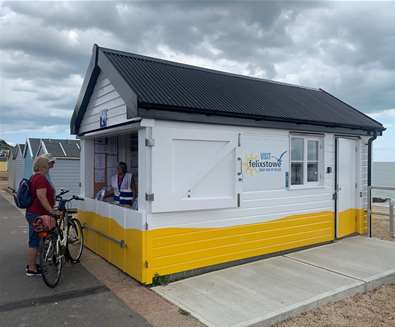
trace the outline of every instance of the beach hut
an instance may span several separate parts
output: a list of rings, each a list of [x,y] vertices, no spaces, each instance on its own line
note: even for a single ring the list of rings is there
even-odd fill
[[[42,139],[36,138],[27,138],[24,148],[23,159],[24,157],[24,178],[30,178],[33,172],[33,162],[36,156],[41,140]]]
[[[71,121],[71,132],[79,136],[81,143],[81,194],[85,199],[78,215],[85,227],[85,240],[88,247],[142,283],[149,284],[164,275],[182,276],[300,248],[331,242],[339,238],[366,232],[367,187],[370,181],[372,141],[385,130],[383,125],[323,90],[226,73],[94,46],[92,56]],[[118,161],[125,161],[138,177],[138,209],[116,205],[109,199],[95,198],[100,189],[108,186]]]
[[[54,166],[50,171],[50,176],[51,180],[54,185],[58,193],[60,189],[69,190],[71,195],[73,194],[77,195],[80,194],[80,149],[79,140],[63,139],[41,139],[36,155],[50,154],[57,160]]]
[[[8,186],[16,190],[20,182],[24,177],[24,149],[25,145],[23,144],[17,144],[13,150],[9,162],[9,173]]]
[[[10,188],[15,189],[15,167],[16,157],[18,149],[18,145],[16,146],[10,150],[8,158],[8,187]]]

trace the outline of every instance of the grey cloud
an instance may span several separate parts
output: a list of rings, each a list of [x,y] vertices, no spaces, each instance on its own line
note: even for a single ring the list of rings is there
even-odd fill
[[[67,119],[61,117],[72,111],[79,92],[81,79],[87,67],[93,43],[118,49],[179,60],[203,62],[213,68],[228,69],[256,76],[323,88],[360,109],[373,112],[394,108],[395,62],[394,58],[395,48],[395,25],[392,17],[395,7],[395,3],[359,3],[283,1],[169,1],[134,2],[0,2],[0,70],[3,96],[3,102],[0,107],[3,118],[7,112],[7,123],[16,125],[15,116],[28,113],[23,103],[29,102],[35,120],[51,110],[58,117],[50,117],[50,122],[57,125],[68,124]]]

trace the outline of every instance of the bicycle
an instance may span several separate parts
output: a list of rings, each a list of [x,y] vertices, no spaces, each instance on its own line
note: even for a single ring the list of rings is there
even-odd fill
[[[55,226],[52,230],[39,232],[40,239],[40,260],[41,274],[44,281],[47,286],[53,288],[59,283],[64,262],[67,258],[73,263],[78,263],[83,251],[83,232],[81,224],[78,219],[74,218],[73,213],[77,212],[69,208],[69,204],[74,200],[83,201],[83,199],[77,196],[73,196],[66,200],[61,197],[70,191],[66,190],[55,196],[58,204],[59,215],[51,215],[55,222]]]

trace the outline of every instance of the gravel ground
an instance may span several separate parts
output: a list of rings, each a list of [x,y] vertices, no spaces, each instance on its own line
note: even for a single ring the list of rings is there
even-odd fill
[[[327,304],[317,309],[299,315],[291,319],[275,325],[277,327],[298,327],[303,326],[316,327],[333,326],[362,327],[395,326],[395,284],[390,284],[381,287],[376,290],[364,294],[360,294],[331,304]]]
[[[388,284],[365,294],[361,294],[333,303],[324,305],[317,309],[303,313],[293,318],[274,325],[277,327],[313,327],[336,326],[341,327],[345,326],[350,327],[370,327],[387,326],[395,327],[395,284]],[[387,216],[372,216],[372,236],[381,239],[390,240],[389,233],[389,220]],[[384,208],[378,208],[379,211],[384,211]]]

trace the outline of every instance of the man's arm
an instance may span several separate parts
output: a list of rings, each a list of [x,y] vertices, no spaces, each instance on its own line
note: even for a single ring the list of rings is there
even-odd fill
[[[47,189],[45,188],[40,188],[42,189],[37,189],[36,192],[37,197],[42,205],[46,211],[51,212],[53,208],[51,207],[47,198]]]

